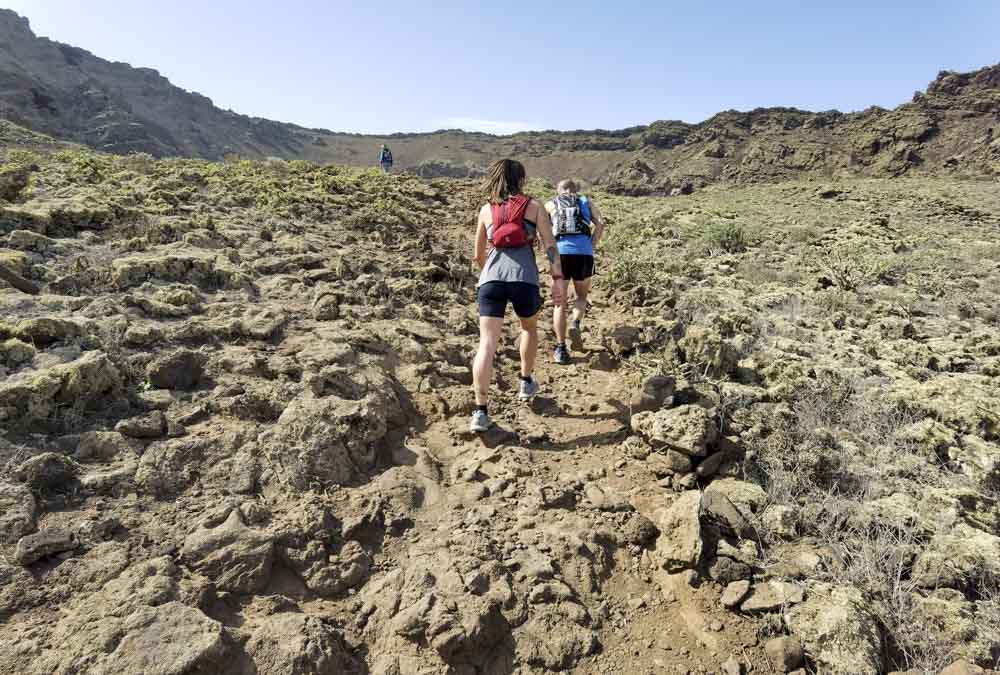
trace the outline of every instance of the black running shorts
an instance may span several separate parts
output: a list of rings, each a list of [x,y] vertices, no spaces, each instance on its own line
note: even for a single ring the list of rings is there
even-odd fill
[[[517,316],[524,319],[533,317],[541,308],[543,304],[539,287],[533,284],[518,282],[491,281],[480,286],[478,291],[479,313],[482,317],[504,318],[507,302],[511,303]]]
[[[568,280],[574,280],[583,281],[593,276],[595,268],[594,256],[590,255],[574,254],[569,254],[565,255],[560,255],[560,259],[563,276]]]

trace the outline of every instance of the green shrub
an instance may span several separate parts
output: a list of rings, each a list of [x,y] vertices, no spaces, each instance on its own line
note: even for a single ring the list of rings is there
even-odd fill
[[[708,255],[712,256],[724,253],[739,253],[744,251],[752,244],[751,239],[746,230],[740,223],[729,220],[723,221],[711,221],[702,235],[702,241]]]

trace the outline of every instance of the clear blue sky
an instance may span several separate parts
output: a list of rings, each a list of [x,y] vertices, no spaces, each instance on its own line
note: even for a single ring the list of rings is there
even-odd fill
[[[335,130],[368,132],[423,131],[451,126],[500,132],[522,129],[619,128],[666,118],[698,122],[721,110],[785,104],[815,110],[859,110],[875,103],[888,108],[906,101],[943,69],[966,71],[1000,61],[1000,0],[795,2],[608,0],[593,2],[480,3],[455,1],[221,0],[0,0],[0,4],[27,16],[37,34],[87,49],[102,57],[157,69],[179,86],[210,96],[217,105],[247,114]]]

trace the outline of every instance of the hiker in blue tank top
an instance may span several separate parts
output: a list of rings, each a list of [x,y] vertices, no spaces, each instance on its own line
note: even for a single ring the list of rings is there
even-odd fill
[[[554,353],[554,361],[559,364],[567,364],[571,362],[569,350],[566,344],[568,303],[566,299],[568,284],[572,281],[576,295],[569,332],[572,349],[579,351],[583,348],[581,332],[594,272],[594,251],[604,232],[605,226],[599,210],[592,200],[578,193],[578,186],[573,180],[562,180],[557,187],[557,196],[544,205],[551,219],[559,253],[564,277],[560,282],[564,286],[561,303],[556,303],[554,314],[554,330],[557,340],[557,346]]]

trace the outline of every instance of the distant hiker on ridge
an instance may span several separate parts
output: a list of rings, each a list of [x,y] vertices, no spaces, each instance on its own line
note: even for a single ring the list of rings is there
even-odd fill
[[[571,325],[569,330],[572,348],[577,351],[583,350],[581,324],[586,312],[592,277],[595,271],[594,250],[604,233],[604,222],[596,205],[584,195],[578,194],[578,185],[569,179],[560,182],[557,187],[557,196],[544,204],[553,224],[553,235],[557,243],[565,279],[558,281],[562,288],[562,301],[555,304],[554,317],[554,330],[557,340],[557,346],[554,353],[554,361],[559,364],[570,364],[570,355],[566,344],[567,326],[567,303],[568,283],[572,280],[576,296]]]
[[[523,193],[526,174],[521,162],[505,159],[492,164],[483,185],[488,202],[479,210],[475,240],[474,257],[481,270],[478,282],[480,342],[473,366],[473,376],[476,407],[469,428],[474,432],[486,431],[492,424],[488,414],[488,398],[495,355],[503,328],[507,303],[512,304],[521,326],[520,349],[520,384],[518,397],[522,400],[530,400],[540,389],[533,376],[538,344],[537,319],[543,305],[538,269],[533,248],[536,235],[541,239],[550,267],[553,301],[562,304],[564,288],[558,250],[554,240],[548,214],[542,204]]]
[[[393,164],[393,159],[391,151],[386,144],[382,144],[379,156],[379,163],[384,173],[389,173]]]

